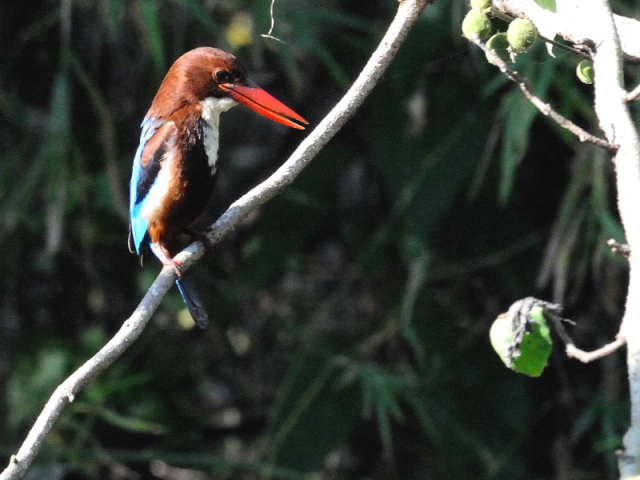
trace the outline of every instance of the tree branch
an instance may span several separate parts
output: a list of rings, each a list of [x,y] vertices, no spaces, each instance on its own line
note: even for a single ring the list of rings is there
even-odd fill
[[[623,76],[620,41],[613,15],[606,0],[587,2],[576,1],[573,11],[576,21],[584,24],[592,34],[596,47],[593,61],[595,76],[594,86],[595,100],[595,111],[603,131],[610,142],[620,146],[613,159],[616,169],[616,184],[618,196],[618,207],[627,242],[631,251],[629,258],[629,283],[625,310],[618,338],[627,341],[627,358],[631,403],[631,425],[624,438],[624,455],[619,456],[619,467],[622,479],[640,475],[640,255],[635,254],[640,247],[640,171],[640,141],[635,125],[628,108],[627,95],[622,83]]]
[[[588,363],[604,357],[614,352],[626,344],[623,339],[617,339],[593,351],[585,351],[576,347],[573,341],[564,328],[562,324],[563,319],[554,313],[546,310],[545,315],[546,318],[551,320],[554,326],[556,332],[565,345],[565,351],[568,357],[575,358],[584,363]]]
[[[640,97],[640,85],[639,83],[632,91],[628,93],[626,98],[628,102],[630,102],[634,101],[638,98]]]
[[[301,144],[290,157],[271,177],[235,202],[229,208],[206,233],[213,244],[217,243],[252,211],[284,190],[302,171],[312,159],[328,142],[356,111],[384,73],[410,30],[427,4],[427,0],[407,0],[400,2],[398,11],[381,42],[352,86],[342,99]],[[0,476],[0,480],[15,480],[23,477],[37,454],[41,445],[64,409],[87,384],[116,360],[139,336],[164,296],[174,283],[175,275],[172,267],[165,267],[150,288],[138,307],[117,333],[102,349],[62,383],[54,392],[37,419],[17,454],[11,457],[9,464]],[[190,267],[205,252],[201,242],[194,242],[175,258],[182,262],[185,269]]]
[[[617,339],[593,351],[588,352],[580,349],[571,343],[566,345],[566,352],[569,357],[572,357],[577,359],[584,363],[589,363],[593,361],[604,357],[614,352],[626,344],[622,339]]]
[[[577,136],[580,141],[591,143],[604,149],[613,155],[617,150],[616,146],[607,141],[592,135],[557,112],[548,104],[543,102],[540,98],[535,95],[525,79],[515,71],[510,68],[503,60],[478,39],[472,41],[482,49],[491,60],[507,77],[518,85],[528,100],[544,115],[550,118],[567,130]]]

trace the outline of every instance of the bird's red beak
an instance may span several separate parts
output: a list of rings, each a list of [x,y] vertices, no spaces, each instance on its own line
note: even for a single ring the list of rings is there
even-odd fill
[[[218,84],[220,88],[228,92],[232,99],[250,108],[256,112],[270,119],[290,127],[298,129],[303,129],[306,127],[298,123],[309,124],[306,120],[262,89],[251,82],[246,85],[240,85],[225,83]]]

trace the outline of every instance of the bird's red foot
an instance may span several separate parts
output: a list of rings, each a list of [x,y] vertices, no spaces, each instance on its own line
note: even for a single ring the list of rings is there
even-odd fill
[[[164,266],[171,266],[174,270],[178,279],[182,278],[183,274],[181,266],[181,262],[175,260],[171,257],[169,255],[162,244],[158,243],[152,243],[151,248],[156,257],[161,261]]]

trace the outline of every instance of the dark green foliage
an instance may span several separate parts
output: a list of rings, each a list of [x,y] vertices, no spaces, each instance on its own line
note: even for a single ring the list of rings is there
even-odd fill
[[[33,468],[44,479],[57,467],[65,478],[111,478],[125,466],[147,479],[160,460],[175,468],[203,470],[209,478],[308,478],[311,472],[338,479],[558,478],[559,451],[572,478],[617,478],[614,454],[626,425],[626,374],[620,357],[583,367],[554,351],[544,376],[531,381],[506,370],[489,346],[490,322],[516,299],[531,295],[564,304],[566,316],[579,321],[575,342],[587,348],[607,342],[616,332],[626,288],[624,260],[612,258],[604,243],[611,236],[623,242],[615,210],[611,165],[606,157],[547,121],[463,38],[451,12],[468,10],[466,3],[441,0],[429,6],[389,70],[366,103],[293,185],[254,215],[195,267],[194,274],[211,315],[211,326],[203,332],[181,327],[184,305],[172,290],[138,343],[78,396],[56,425]],[[168,65],[185,50],[208,44],[234,51],[257,82],[316,125],[353,81],[391,20],[398,2],[276,1],[274,40],[260,37],[270,29],[269,1],[113,1],[72,3],[70,32],[62,34],[60,4],[48,2],[4,2],[0,8],[0,234],[0,451],[6,464],[56,385],[102,346],[133,310],[160,268],[153,260],[142,269],[126,249],[128,179],[142,119]],[[304,137],[239,108],[223,115],[219,187],[206,222],[211,222],[232,201],[273,171]],[[568,117],[597,133],[589,88],[575,80],[575,60],[562,51],[553,60],[539,44],[515,63],[538,95]],[[240,14],[251,19],[248,44],[229,35],[230,24],[243,29]]]

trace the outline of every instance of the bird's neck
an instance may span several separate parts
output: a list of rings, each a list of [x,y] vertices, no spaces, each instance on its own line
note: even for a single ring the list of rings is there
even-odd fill
[[[201,102],[202,112],[201,116],[204,121],[203,136],[204,147],[207,155],[209,165],[212,175],[215,174],[218,156],[219,138],[219,132],[220,114],[228,110],[238,104],[230,98],[217,98],[209,97]]]

